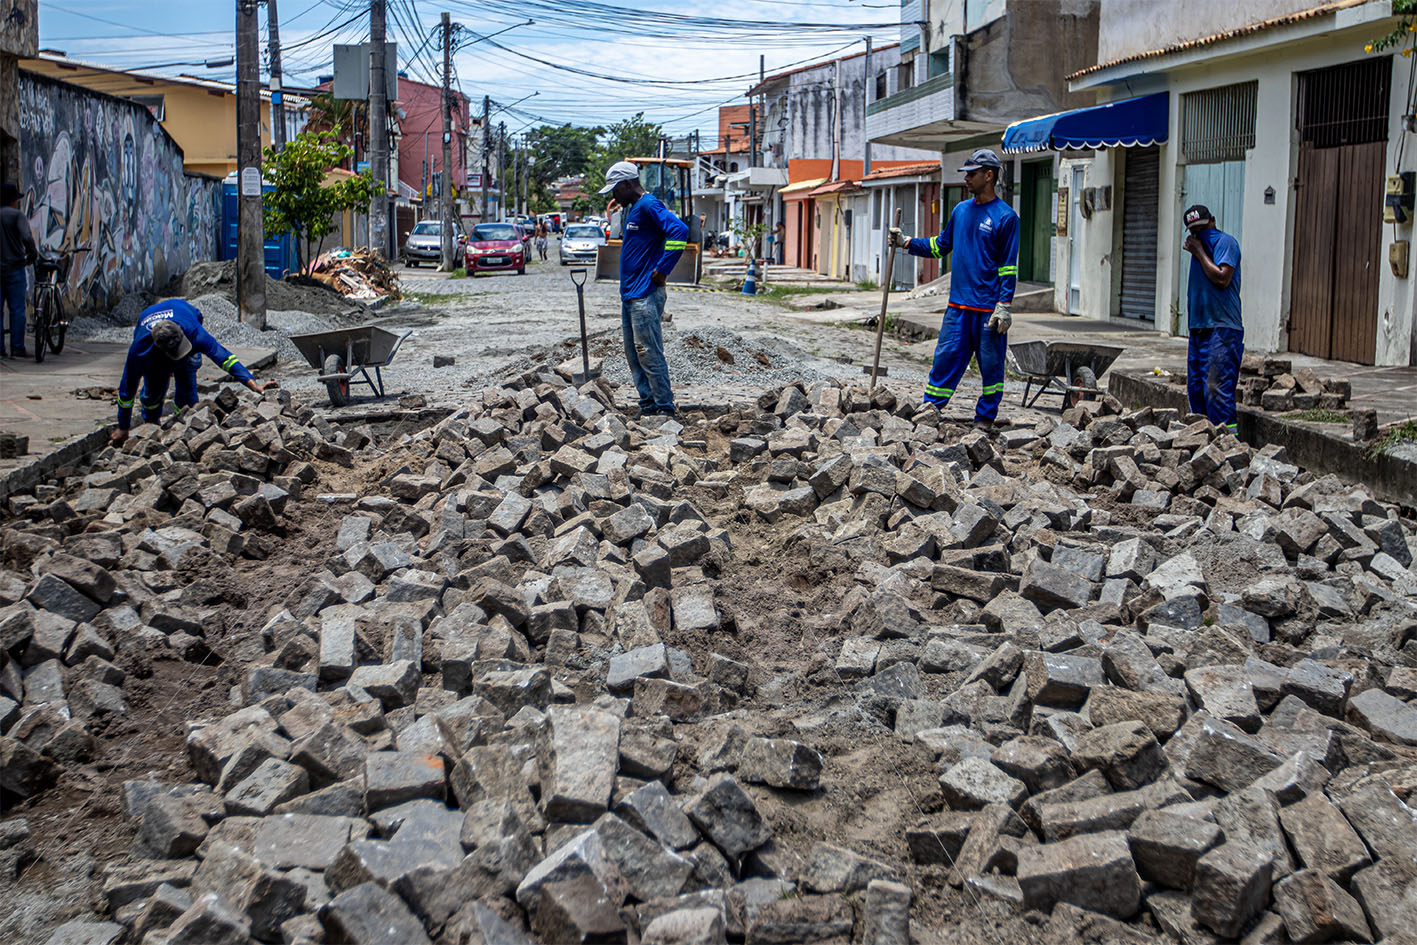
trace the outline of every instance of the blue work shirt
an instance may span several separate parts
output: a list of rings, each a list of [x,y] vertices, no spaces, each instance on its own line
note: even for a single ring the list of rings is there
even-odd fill
[[[647,296],[654,287],[650,276],[656,271],[668,276],[687,246],[688,226],[672,214],[661,201],[649,193],[644,193],[625,213],[621,251],[620,274],[622,300],[627,301]]]
[[[1229,285],[1223,289],[1213,284],[1207,277],[1200,261],[1193,256],[1190,263],[1188,290],[1188,329],[1226,328],[1243,331],[1240,294],[1241,279],[1240,264],[1240,249],[1234,237],[1212,227],[1193,234],[1203,243],[1211,259],[1217,266],[1230,265],[1234,271]]]
[[[998,303],[1011,303],[1016,289],[1019,245],[1019,217],[1007,203],[998,197],[982,205],[971,198],[956,205],[938,236],[910,239],[907,249],[911,255],[940,259],[945,253],[952,253],[949,304],[972,310],[993,312]]]
[[[179,364],[155,349],[151,336],[152,327],[164,320],[175,321],[192,344],[194,352],[205,355],[238,380],[244,382],[254,379],[252,373],[204,328],[200,311],[182,299],[168,299],[155,304],[140,313],[118,388],[118,427],[130,429],[132,408],[138,386],[144,377],[154,371],[171,371]]]

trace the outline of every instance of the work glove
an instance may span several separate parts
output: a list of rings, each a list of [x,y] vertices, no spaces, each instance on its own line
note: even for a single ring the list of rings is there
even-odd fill
[[[893,227],[889,229],[888,240],[888,245],[893,247],[902,248],[907,247],[910,238],[904,234],[902,230],[898,227]]]
[[[988,322],[988,327],[999,334],[1005,334],[1009,331],[1012,321],[1010,304],[1001,302],[997,304],[995,309]]]

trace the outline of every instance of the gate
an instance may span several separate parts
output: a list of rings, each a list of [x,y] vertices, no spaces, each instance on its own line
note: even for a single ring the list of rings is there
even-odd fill
[[[1155,319],[1155,301],[1157,266],[1159,180],[1159,151],[1156,147],[1127,149],[1124,172],[1122,258],[1120,309],[1121,316],[1151,321]]]
[[[1299,74],[1298,128],[1300,139],[1296,195],[1293,267],[1288,331],[1290,350],[1319,357],[1373,364],[1376,352],[1380,235],[1388,101],[1390,92],[1391,57],[1381,57]]]

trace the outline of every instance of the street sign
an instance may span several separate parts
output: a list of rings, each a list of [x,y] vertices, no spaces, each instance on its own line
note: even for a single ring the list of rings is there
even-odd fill
[[[467,187],[473,189],[480,189],[482,185],[482,176],[480,172],[469,172],[467,175]]]
[[[370,170],[370,163],[367,161],[358,161],[356,164],[356,173],[364,173]]]

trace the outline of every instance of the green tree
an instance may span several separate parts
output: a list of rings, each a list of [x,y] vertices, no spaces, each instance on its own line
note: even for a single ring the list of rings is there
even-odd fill
[[[633,157],[656,156],[663,131],[661,124],[646,121],[643,111],[634,116],[609,126],[603,131],[601,143],[593,155],[587,168],[584,189],[590,195],[596,209],[603,210],[608,201],[608,195],[600,195],[596,193],[604,183],[606,172],[612,164]]]
[[[580,174],[586,170],[594,154],[597,142],[604,129],[577,127],[568,124],[561,126],[544,125],[528,134],[529,153],[531,158],[530,179],[543,188],[558,178]]]
[[[278,154],[271,147],[264,150],[263,177],[275,188],[264,196],[264,227],[267,238],[291,233],[295,235],[300,270],[305,271],[315,243],[335,228],[334,216],[346,210],[366,208],[376,192],[375,182],[369,173],[346,177],[329,178],[329,172],[351,156],[352,150],[338,141],[331,131],[302,132]]]
[[[1412,33],[1417,33],[1417,0],[1392,0],[1391,11],[1394,16],[1400,16],[1402,20],[1387,34],[1373,40],[1365,45],[1365,52],[1372,53],[1403,45]],[[1409,57],[1414,53],[1411,45],[1400,51],[1404,57]]]

